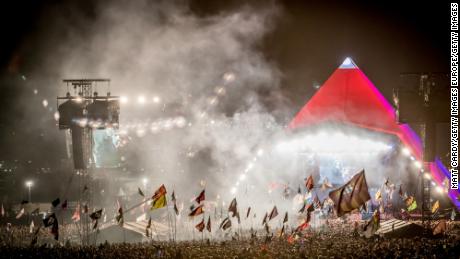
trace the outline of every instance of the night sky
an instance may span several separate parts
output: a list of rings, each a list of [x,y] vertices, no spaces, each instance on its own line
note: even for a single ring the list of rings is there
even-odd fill
[[[388,1],[337,2],[313,1],[274,1],[281,10],[273,22],[274,28],[258,46],[267,59],[278,67],[282,74],[281,90],[296,112],[314,93],[314,85],[322,84],[340,63],[348,56],[353,58],[356,63],[390,101],[392,90],[399,82],[399,74],[405,72],[449,72],[449,3],[394,2]],[[46,17],[48,10],[58,7],[64,12],[71,10],[79,10],[80,14],[89,17],[96,17],[99,13],[94,8],[96,1],[37,1],[18,0],[2,2],[0,21],[3,36],[0,49],[0,106],[0,160],[8,160],[17,158],[37,160],[45,166],[52,166],[57,154],[65,150],[49,139],[42,139],[39,133],[17,125],[43,123],[43,118],[30,117],[19,103],[21,98],[29,91],[22,83],[22,76],[27,77],[29,71],[36,69],[37,60],[36,47],[41,37],[65,37],[65,35],[46,34],[45,21],[53,22],[52,17]],[[209,16],[230,11],[243,5],[248,5],[256,8],[267,4],[267,1],[197,1],[190,1],[190,11],[200,16]],[[49,128],[54,127],[54,120],[48,121]]]

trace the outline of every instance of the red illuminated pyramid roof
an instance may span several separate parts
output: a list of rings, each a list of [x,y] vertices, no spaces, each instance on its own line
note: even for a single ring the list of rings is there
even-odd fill
[[[399,126],[396,121],[395,111],[391,105],[383,96],[366,76],[355,64],[350,58],[346,58],[340,67],[334,71],[334,72],[289,124],[289,129],[296,129],[328,121],[350,124],[379,131],[395,134],[399,133]]]

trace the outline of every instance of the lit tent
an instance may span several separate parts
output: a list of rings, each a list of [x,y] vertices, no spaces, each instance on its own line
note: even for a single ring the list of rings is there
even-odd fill
[[[356,65],[351,58],[346,58],[344,62],[340,65],[320,88],[316,93],[296,115],[289,124],[288,128],[293,131],[330,122],[349,125],[394,135],[398,137],[402,145],[409,149],[413,157],[419,161],[422,159],[422,142],[415,132],[406,124],[398,124],[395,110],[392,106],[366,76]],[[434,180],[438,185],[442,186],[444,179],[450,177],[449,171],[442,165],[438,159],[434,163],[430,163],[429,168]],[[455,206],[460,209],[460,201],[456,200],[459,194],[458,190],[449,190],[449,197]]]

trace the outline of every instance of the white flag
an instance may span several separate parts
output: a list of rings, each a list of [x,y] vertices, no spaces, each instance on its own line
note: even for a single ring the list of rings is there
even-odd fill
[[[34,222],[32,219],[30,226],[30,233],[33,233],[34,231]]]
[[[25,212],[25,211],[23,207],[18,214],[17,213],[16,219],[18,219],[22,217],[23,216]]]

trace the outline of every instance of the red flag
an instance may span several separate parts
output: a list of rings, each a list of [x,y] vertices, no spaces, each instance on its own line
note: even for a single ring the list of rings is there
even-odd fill
[[[308,223],[309,222],[305,221],[300,225],[298,226],[294,232],[300,232],[302,231],[308,227]]]
[[[205,190],[202,190],[198,197],[195,198],[195,201],[199,204],[203,201],[205,200]]]
[[[201,219],[203,220],[194,227],[200,232],[202,232],[204,230],[205,226],[204,219]]]
[[[72,220],[76,222],[80,221],[80,204],[78,203],[74,213],[72,217]]]
[[[310,175],[306,180],[305,185],[306,187],[308,192],[312,190],[311,189],[315,188],[314,187],[314,184],[312,175]]]
[[[167,193],[166,189],[163,183],[155,192],[153,196],[152,197],[153,200],[158,200],[159,198]]]
[[[351,180],[341,187],[329,193],[329,197],[333,200],[335,209],[338,217],[357,209],[370,199],[370,197],[365,177],[365,173],[362,169],[358,174],[354,175]]]
[[[199,215],[204,213],[203,207],[203,203],[202,205],[200,205],[190,212],[189,216],[192,217]]]

